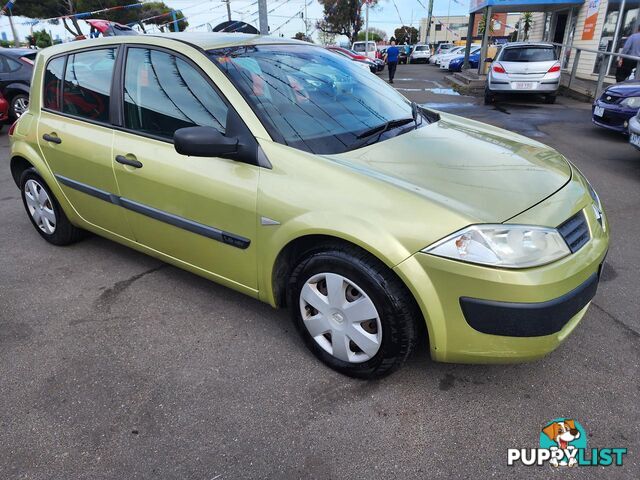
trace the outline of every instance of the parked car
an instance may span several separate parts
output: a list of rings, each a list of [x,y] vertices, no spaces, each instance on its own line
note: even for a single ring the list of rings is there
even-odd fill
[[[369,41],[368,44],[364,41],[357,41],[352,43],[352,50],[358,54],[366,56],[372,60],[380,57],[377,45],[375,41]]]
[[[401,366],[416,344],[428,345],[433,359],[448,362],[511,362],[538,359],[558,347],[578,325],[596,291],[609,240],[609,227],[598,196],[580,172],[562,155],[537,141],[465,118],[420,107],[349,60],[318,46],[293,40],[238,34],[215,35],[201,32],[101,39],[66,43],[41,50],[36,60],[31,106],[10,129],[10,169],[35,232],[54,246],[72,244],[85,229],[273,305],[290,307],[294,325],[313,354],[335,370],[359,378],[377,378]]]
[[[401,64],[407,64],[413,48],[411,45],[405,44],[407,45],[396,45],[399,49],[398,63]]]
[[[462,55],[464,58],[466,47],[463,47],[461,51],[459,52],[441,55],[439,62],[439,67],[442,69],[449,69],[449,64],[452,59],[457,58]],[[472,45],[470,50],[470,54],[473,55],[479,53],[481,49],[481,45]]]
[[[0,93],[0,122],[5,122],[10,119],[9,118],[9,104],[5,98]]]
[[[355,62],[357,62],[364,67],[368,68],[372,73],[376,73],[384,69],[384,62],[379,60],[374,61],[367,57],[359,54],[351,50],[342,47],[332,46],[328,46],[324,47],[331,51],[339,55],[346,57]]]
[[[640,150],[640,119],[637,114],[629,119],[629,125],[628,129],[629,133],[629,141],[631,145]]]
[[[630,121],[638,112],[640,108],[640,80],[633,80],[627,81],[608,87],[602,94],[593,104],[592,109],[592,122],[598,126],[623,133],[628,133]]]
[[[455,56],[464,53],[465,46],[458,46],[451,49],[446,50],[445,52],[434,55],[429,58],[429,63],[432,63],[436,65],[439,65],[441,59],[447,55],[451,55]]]
[[[452,43],[442,43],[437,46],[435,52],[433,53],[437,55],[439,54],[448,53],[446,52],[457,46]]]
[[[99,19],[88,19],[90,20],[85,20],[91,27],[90,37],[97,37],[101,35],[106,37],[111,36],[134,35],[138,35],[139,33],[131,27],[111,21]]]
[[[561,67],[556,49],[553,44],[545,43],[514,42],[505,44],[492,62],[487,77],[487,81],[485,89],[485,104],[493,103],[497,94],[510,94],[514,93],[523,94],[544,94],[545,103],[554,103],[560,85]]]
[[[416,63],[427,63],[431,55],[430,49],[428,45],[416,45],[411,53],[409,59],[409,63],[413,64]]]
[[[37,50],[22,48],[0,48],[0,94],[9,102],[9,117],[15,120],[28,108],[29,100],[30,87],[34,61],[38,52]]]
[[[462,71],[462,69],[464,62],[464,55],[462,56],[458,56],[449,61],[448,66],[448,71],[454,72],[458,72]],[[469,64],[470,68],[477,69],[479,64],[480,56],[480,52],[473,53],[475,54],[470,54],[469,59]]]

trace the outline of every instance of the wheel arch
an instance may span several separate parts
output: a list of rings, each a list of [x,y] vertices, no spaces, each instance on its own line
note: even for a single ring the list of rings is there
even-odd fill
[[[397,278],[413,300],[415,309],[422,317],[423,314],[416,297],[405,281],[381,255],[372,253],[372,249],[365,248],[349,240],[333,234],[313,234],[302,235],[291,240],[283,246],[276,257],[271,274],[271,291],[274,307],[287,307],[287,287],[290,275],[298,263],[305,257],[315,252],[331,249],[339,249],[347,247],[361,251],[385,267],[389,274]],[[417,324],[419,328],[418,338],[426,338],[428,343],[428,329],[424,318],[420,318]]]

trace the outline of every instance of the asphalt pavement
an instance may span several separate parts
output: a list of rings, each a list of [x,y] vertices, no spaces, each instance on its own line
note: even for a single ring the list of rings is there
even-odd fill
[[[551,145],[575,163],[598,190],[611,223],[612,242],[598,293],[582,323],[557,351],[534,363],[503,366],[448,365],[431,362],[426,349],[419,350],[402,370],[383,380],[368,382],[346,378],[322,366],[302,345],[286,311],[273,310],[269,306],[96,236],[62,249],[45,243],[31,227],[9,172],[6,127],[0,137],[0,309],[0,479],[150,479],[323,478],[528,478],[640,478],[640,321],[638,313],[640,302],[640,153],[628,145],[624,136],[601,130],[590,123],[590,105],[561,97],[554,106],[526,98],[486,107],[476,98],[456,95],[445,86],[442,73],[428,65],[400,65],[394,85],[408,97],[435,108],[503,127]],[[541,426],[556,417],[575,418],[586,428],[589,448],[628,448],[623,467],[583,467],[554,471],[552,467],[507,466],[507,448],[537,448]]]

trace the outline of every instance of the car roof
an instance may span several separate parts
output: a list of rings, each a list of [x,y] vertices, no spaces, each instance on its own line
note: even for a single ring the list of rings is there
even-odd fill
[[[131,43],[155,45],[167,44],[161,40],[172,40],[189,44],[199,49],[206,50],[236,46],[264,45],[269,44],[285,44],[314,46],[308,42],[278,37],[239,33],[205,32],[173,32],[169,33],[146,34],[131,36],[117,36],[101,37],[93,39],[86,39],[57,45],[41,50],[48,56],[84,48],[98,47],[104,45]]]
[[[553,47],[555,46],[551,43],[545,42],[511,42],[504,44],[502,48],[523,47]]]
[[[21,57],[30,54],[37,54],[38,50],[31,49],[27,48],[0,48],[0,53],[8,56],[17,57]]]

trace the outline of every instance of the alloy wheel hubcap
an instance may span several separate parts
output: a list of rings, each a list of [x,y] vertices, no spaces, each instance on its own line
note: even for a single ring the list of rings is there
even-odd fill
[[[38,228],[45,233],[49,235],[55,233],[56,223],[56,218],[52,203],[45,189],[37,181],[30,179],[25,184],[25,189],[24,193],[27,206],[30,214]]]
[[[333,273],[321,273],[313,276],[306,281],[300,293],[299,305],[304,325],[316,343],[328,353],[340,360],[351,363],[362,363],[374,357],[380,348],[382,337],[380,317],[372,300],[358,285],[341,275]]]
[[[20,97],[21,98],[17,98],[14,102],[13,109],[17,117],[21,116],[28,108],[28,100],[24,98]]]

